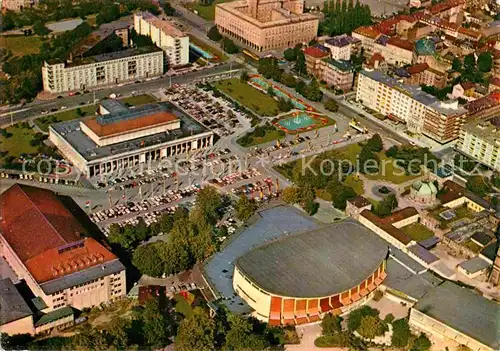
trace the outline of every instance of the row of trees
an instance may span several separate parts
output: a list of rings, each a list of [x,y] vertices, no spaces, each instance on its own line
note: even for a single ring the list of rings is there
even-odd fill
[[[310,215],[314,215],[319,208],[319,204],[315,201],[316,195],[315,190],[310,184],[306,184],[302,186],[291,186],[283,190],[282,199],[286,202],[290,204],[298,204]]]
[[[263,75],[267,79],[272,79],[294,89],[298,93],[312,101],[321,101],[323,97],[323,94],[317,81],[314,77],[307,85],[302,79],[298,78],[296,79],[292,74],[285,72],[280,68],[276,59],[274,58],[266,58],[260,60],[259,63],[258,72]],[[298,50],[297,60],[294,68],[297,72],[306,73],[304,54],[303,54],[302,50]]]
[[[356,28],[362,26],[368,25],[372,24],[370,7],[367,5],[363,5],[357,0],[355,5],[352,0],[325,0],[323,10],[325,16],[323,21],[320,24],[319,32],[322,34],[331,36],[345,33],[349,33]]]
[[[230,54],[234,54],[239,52],[239,47],[230,39],[222,36],[218,30],[218,29],[215,25],[211,27],[207,33],[207,37],[213,41],[218,42],[220,42],[222,49],[226,52]]]

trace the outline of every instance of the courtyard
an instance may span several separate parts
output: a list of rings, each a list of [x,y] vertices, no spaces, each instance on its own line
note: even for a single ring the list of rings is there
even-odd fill
[[[434,233],[422,224],[420,223],[415,223],[408,225],[401,228],[402,231],[406,234],[413,240],[419,242],[430,238],[434,236]]]

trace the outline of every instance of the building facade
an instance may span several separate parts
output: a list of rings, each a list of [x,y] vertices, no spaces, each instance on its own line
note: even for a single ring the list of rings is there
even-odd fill
[[[151,104],[124,111],[96,117],[92,117],[55,124],[49,127],[49,139],[68,160],[83,173],[91,177],[108,173],[118,169],[123,169],[189,152],[191,150],[196,150],[210,147],[214,142],[214,133],[169,104]]]
[[[58,93],[90,89],[102,86],[111,85],[142,79],[157,77],[163,74],[164,64],[164,58],[162,49],[154,47],[142,47],[135,49],[128,49],[116,52],[77,59],[70,62],[65,62],[53,60],[45,61],[42,68],[42,77],[44,90],[51,93]]]
[[[361,46],[361,40],[350,36],[346,34],[343,34],[329,39],[324,42],[324,46],[330,49],[330,58],[337,60],[350,60],[352,54],[356,54]]]
[[[464,125],[460,131],[460,136],[457,142],[456,147],[459,151],[463,153],[494,170],[500,171],[500,159],[499,155],[500,149],[500,117],[493,117],[482,121],[474,120]]]
[[[433,96],[422,91],[420,87],[401,83],[395,79],[381,72],[367,69],[360,72],[358,79],[358,85],[356,99],[368,107],[387,116],[387,117],[407,124],[408,130],[415,133],[422,133],[441,143],[445,143],[458,138],[460,128],[465,122],[468,110],[458,105],[458,101],[442,102]]]
[[[352,37],[357,39],[361,41],[361,47],[363,48],[365,57],[370,57],[376,52],[374,49],[375,44],[375,40],[382,34],[375,29],[371,27],[360,27],[355,29],[352,33]]]
[[[96,307],[102,304],[122,298],[126,293],[125,268],[115,255],[89,235],[87,231],[65,204],[56,194],[48,190],[15,184],[3,193],[0,202],[3,217],[1,224],[0,246],[1,254],[19,280],[24,280],[34,296],[40,300],[39,305],[43,305],[39,310],[45,315],[34,323],[34,331],[25,331],[31,333],[39,333],[61,325],[71,324],[73,312],[68,307],[79,309]]]
[[[321,73],[320,78],[324,81],[329,85],[344,91],[348,91],[352,89],[354,78],[354,69],[348,61],[338,60],[328,58],[321,61]]]
[[[174,67],[189,64],[189,36],[177,29],[169,22],[162,20],[148,12],[142,12],[134,14],[134,28],[137,33],[143,35],[150,37],[155,45],[161,48],[167,56],[169,65]]]
[[[300,43],[307,43],[316,37],[318,29],[319,19],[317,15],[303,12],[304,4],[303,0],[288,0],[284,1],[270,0],[239,0],[231,2],[217,4],[215,10],[215,23],[219,31],[223,36],[227,36],[258,52],[263,52],[271,50],[295,46]]]

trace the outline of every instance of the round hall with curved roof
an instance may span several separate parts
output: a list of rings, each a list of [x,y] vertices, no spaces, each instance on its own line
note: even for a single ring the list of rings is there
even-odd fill
[[[255,312],[256,317],[266,321],[272,325],[301,324],[317,321],[326,313],[341,314],[367,301],[386,276],[386,259],[388,255],[388,244],[377,235],[356,221],[348,219],[343,221],[295,234],[284,236],[279,239],[256,248],[242,256],[236,261],[233,279],[233,286],[238,295],[244,299]]]

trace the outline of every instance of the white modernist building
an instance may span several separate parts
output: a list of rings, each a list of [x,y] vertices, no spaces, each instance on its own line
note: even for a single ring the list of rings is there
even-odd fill
[[[115,52],[80,58],[66,62],[59,60],[51,60],[45,61],[42,70],[42,74],[44,90],[51,93],[58,93],[70,91],[90,89],[96,87],[117,84],[124,82],[159,76],[163,73],[164,62],[163,52],[159,48],[153,47],[138,47]]]
[[[176,28],[171,23],[162,20],[148,12],[141,12],[134,15],[134,28],[137,33],[143,35],[148,36],[152,39],[153,43],[162,49],[168,58],[168,61],[171,66],[179,66],[189,64],[189,36]]]
[[[483,164],[495,170],[500,171],[500,159],[499,155],[500,149],[500,115],[483,121],[474,120],[466,124],[462,127],[458,141],[456,145],[457,150],[469,156]]]
[[[169,157],[195,150],[207,148],[214,144],[214,133],[191,118],[169,103],[143,105],[132,109],[126,109],[122,106],[106,106],[100,109],[109,112],[103,115],[95,116],[54,124],[49,127],[49,139],[69,161],[83,173],[90,177]]]

